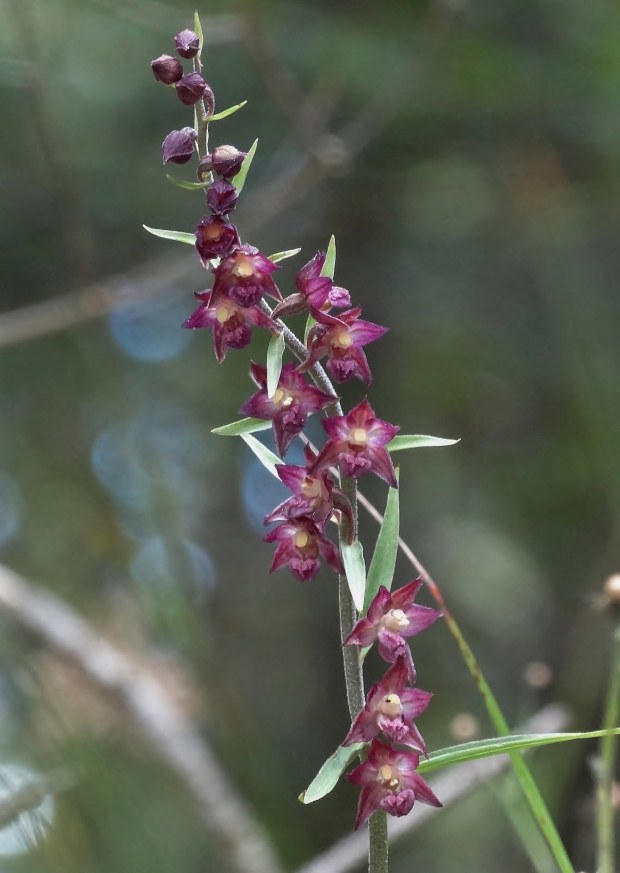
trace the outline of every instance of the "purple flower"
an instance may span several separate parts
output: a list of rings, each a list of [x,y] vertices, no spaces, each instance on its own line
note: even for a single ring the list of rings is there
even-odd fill
[[[409,746],[419,753],[427,754],[425,743],[414,721],[428,706],[433,694],[416,688],[406,688],[410,678],[409,662],[405,656],[399,656],[380,681],[372,686],[368,693],[365,706],[354,720],[350,730],[342,745],[349,745],[356,742],[369,742],[381,732],[393,742]]]
[[[251,376],[260,389],[243,404],[240,411],[247,416],[273,421],[273,427],[276,445],[279,455],[283,457],[292,441],[304,428],[308,415],[316,412],[335,401],[335,397],[307,383],[304,377],[296,372],[294,363],[283,365],[277,388],[271,400],[267,395],[267,368],[253,362],[251,366]]]
[[[322,531],[325,523],[336,509],[345,514],[349,520],[349,530],[353,529],[352,509],[348,498],[337,488],[326,469],[315,476],[308,474],[308,466],[312,464],[315,458],[314,452],[307,445],[304,450],[307,466],[279,464],[275,466],[279,477],[283,483],[294,494],[280,504],[265,517],[265,524],[306,516],[310,517]]]
[[[276,264],[260,253],[255,247],[245,244],[238,247],[217,266],[214,271],[215,279],[213,288],[214,300],[223,297],[229,297],[243,307],[257,305],[264,294],[279,300],[283,299],[271,275],[278,268]]]
[[[236,227],[225,219],[217,217],[204,217],[196,227],[196,247],[204,264],[213,258],[224,257],[229,253],[231,249],[239,244],[239,239]]]
[[[358,621],[345,641],[344,645],[370,646],[377,640],[379,655],[389,663],[394,663],[401,655],[407,659],[410,681],[414,681],[415,675],[408,646],[405,639],[421,632],[441,617],[441,613],[431,608],[413,604],[422,582],[420,577],[392,593],[382,585],[370,605],[366,616]]]
[[[221,145],[212,150],[210,154],[210,168],[216,173],[226,179],[233,177],[238,173],[245,158],[247,153],[239,150],[235,147],[231,145]]]
[[[316,576],[320,568],[320,557],[337,573],[342,574],[344,570],[336,547],[319,529],[309,517],[302,517],[288,520],[271,531],[263,538],[267,543],[278,542],[270,568],[270,573],[286,565],[302,581],[309,581]]]
[[[162,144],[162,159],[164,164],[171,162],[179,164],[187,163],[192,157],[194,153],[194,143],[197,138],[197,133],[192,127],[186,127],[180,130],[173,130],[167,135]]]
[[[369,385],[373,379],[362,347],[380,338],[387,332],[387,328],[359,319],[361,308],[355,308],[339,314],[339,323],[324,324],[320,323],[313,326],[309,332],[307,340],[309,355],[305,362],[297,369],[301,372],[305,372],[327,354],[327,370],[335,381],[344,382],[355,376]],[[320,318],[321,322],[324,317],[322,313]]]
[[[212,213],[218,216],[223,216],[229,213],[235,208],[239,196],[235,186],[224,180],[220,180],[210,185],[207,190],[207,200],[208,206]]]
[[[279,328],[273,321],[256,307],[241,308],[231,300],[223,297],[216,305],[211,305],[212,291],[196,292],[196,297],[202,302],[184,323],[183,327],[192,329],[201,328],[210,328],[213,332],[213,341],[216,358],[219,363],[223,361],[229,348],[240,349],[248,345],[251,340],[253,327],[260,327],[277,334]]]
[[[320,275],[326,256],[325,252],[319,251],[298,273],[296,277],[296,284],[298,292],[287,297],[285,301],[277,306],[274,312],[274,317],[293,314],[308,309],[315,319],[327,324],[339,324],[338,319],[326,313],[332,307],[340,308],[350,306],[351,302],[349,293],[346,289],[334,286],[333,281],[330,277]]]
[[[367,472],[373,471],[393,487],[398,487],[393,464],[385,446],[392,440],[400,428],[375,417],[374,412],[368,401],[364,399],[346,415],[323,420],[323,426],[328,435],[329,439],[321,450],[312,471],[338,463],[344,475],[355,478]]]
[[[202,76],[198,73],[194,72],[183,76],[176,82],[176,94],[184,105],[193,105],[201,99],[208,87]]]
[[[442,807],[441,803],[424,780],[415,772],[419,764],[419,754],[396,750],[375,739],[371,744],[366,761],[346,775],[350,782],[361,787],[355,826],[357,830],[377,809],[382,809],[390,815],[403,816],[410,812],[416,800],[435,807]]]
[[[175,47],[178,54],[183,58],[187,59],[195,57],[198,52],[200,44],[199,38],[197,34],[189,29],[185,29],[175,36]]]
[[[183,75],[183,68],[181,63],[178,59],[168,55],[162,55],[151,62],[151,68],[156,80],[160,81],[168,85],[173,84],[179,81]]]

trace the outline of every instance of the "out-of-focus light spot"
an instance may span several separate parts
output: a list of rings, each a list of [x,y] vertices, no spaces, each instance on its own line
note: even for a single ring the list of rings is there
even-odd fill
[[[193,419],[186,410],[170,405],[160,406],[154,409],[138,411],[131,420],[112,426],[99,434],[94,443],[91,454],[92,467],[99,481],[124,508],[143,511],[160,495],[169,503],[174,502],[198,518],[204,504],[206,489],[199,487],[200,474],[205,472],[205,443]]]
[[[533,661],[526,665],[523,675],[523,677],[527,685],[535,689],[542,689],[548,687],[553,680],[553,673],[549,665],[544,662],[538,661]]]
[[[244,446],[244,461],[241,479],[241,496],[244,513],[247,521],[254,530],[264,535],[268,529],[263,524],[264,516],[291,493],[282,483],[266,470],[257,458],[248,448]],[[304,465],[303,451],[300,443],[296,442],[291,445],[283,463]],[[273,452],[275,449],[272,435],[257,434],[257,438],[265,437],[262,440]]]
[[[216,585],[216,573],[214,564],[210,556],[201,546],[187,540],[175,543],[168,542],[159,535],[146,540],[134,556],[130,569],[131,576],[147,593],[156,589],[170,589],[177,588],[201,599],[207,596]]]
[[[467,742],[475,739],[480,736],[480,725],[475,716],[470,713],[464,712],[454,716],[449,725],[449,730],[452,737],[459,742]]]
[[[20,814],[8,825],[0,830],[0,856],[10,856],[22,854],[32,849],[44,839],[53,820],[54,812],[54,800],[50,794],[46,794],[43,798],[35,807]],[[1,764],[0,769],[0,803],[26,789],[28,785],[38,786],[38,778],[36,774],[21,765],[13,764]]]
[[[150,362],[161,362],[176,357],[187,345],[190,339],[189,332],[180,326],[189,314],[187,301],[173,300],[166,298],[128,305],[113,311],[109,317],[109,329],[112,337],[128,356],[141,361]]]
[[[8,542],[18,533],[20,525],[22,508],[22,498],[20,489],[16,482],[11,476],[0,472],[0,547]]]

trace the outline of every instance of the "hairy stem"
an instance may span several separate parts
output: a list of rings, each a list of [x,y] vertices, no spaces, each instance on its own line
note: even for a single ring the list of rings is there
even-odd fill
[[[598,873],[614,873],[615,869],[614,855],[615,851],[614,826],[613,782],[617,751],[617,737],[610,734],[600,740],[600,754],[601,764],[597,792],[597,839]],[[617,727],[620,716],[620,613],[615,618],[615,626],[613,636],[611,664],[611,671],[604,714],[601,727],[607,731]]]

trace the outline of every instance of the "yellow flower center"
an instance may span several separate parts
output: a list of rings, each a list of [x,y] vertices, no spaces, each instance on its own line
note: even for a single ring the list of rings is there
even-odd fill
[[[227,303],[222,303],[216,307],[216,316],[218,323],[223,324],[229,320],[237,311],[237,308]]]
[[[294,539],[294,543],[296,547],[301,549],[305,547],[308,543],[310,538],[307,532],[302,529],[295,534]]]
[[[346,349],[351,346],[353,341],[351,336],[348,331],[340,331],[336,336],[334,340],[333,345]]]
[[[350,432],[349,437],[349,442],[355,443],[361,445],[365,445],[367,442],[367,431],[363,428],[356,428]]]
[[[385,696],[379,705],[378,709],[381,714],[391,719],[399,717],[402,713],[402,706],[400,698],[397,694],[392,693]]]
[[[205,235],[207,239],[212,240],[217,240],[221,237],[222,233],[222,229],[219,225],[215,224],[211,224],[206,228]]]
[[[321,482],[317,479],[306,477],[303,482],[301,488],[303,495],[308,498],[314,498],[320,496],[321,490]]]
[[[410,623],[402,609],[394,609],[387,612],[382,622],[382,623],[386,629],[396,632],[407,627]]]
[[[242,278],[246,278],[254,274],[254,265],[252,259],[248,257],[241,257],[236,262],[232,270],[233,274]]]

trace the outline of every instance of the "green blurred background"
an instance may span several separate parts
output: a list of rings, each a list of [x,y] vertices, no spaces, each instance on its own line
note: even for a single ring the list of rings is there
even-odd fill
[[[211,141],[247,149],[257,135],[261,141],[236,218],[243,238],[267,253],[302,246],[302,254],[283,264],[277,279],[290,292],[296,270],[335,234],[338,246],[336,277],[371,320],[391,326],[386,338],[368,351],[375,379],[369,396],[378,414],[410,432],[462,438],[458,446],[400,455],[402,533],[442,587],[513,725],[553,700],[565,703],[578,730],[599,727],[608,670],[610,622],[598,605],[604,579],[620,569],[620,391],[616,278],[620,264],[620,9],[610,2],[492,0],[275,2],[213,2],[200,8],[206,38],[205,71],[220,109],[247,98],[246,108],[212,128]],[[134,662],[158,677],[206,739],[273,839],[285,868],[291,871],[351,829],[356,793],[345,784],[316,806],[302,807],[295,797],[348,730],[338,639],[335,579],[327,572],[306,587],[284,573],[267,574],[272,548],[261,542],[263,514],[283,496],[239,441],[212,436],[209,429],[233,419],[250,390],[247,363],[264,352],[263,338],[217,367],[209,333],[179,329],[205,279],[192,249],[146,235],[141,223],[191,231],[202,212],[201,194],[167,184],[159,147],[169,130],[191,124],[191,113],[150,73],[149,60],[172,49],[173,34],[191,24],[192,6],[152,0],[5,0],[0,31],[2,246],[0,337],[0,560],[69,603]],[[159,761],[117,704],[11,617],[4,617],[0,640],[0,771],[18,765],[37,775],[66,768],[73,782],[56,797],[52,826],[13,845],[0,835],[0,873],[190,873],[224,869],[188,794]],[[533,869],[488,786],[441,814],[394,850],[393,870],[518,871]],[[436,626],[413,645],[420,685],[437,695],[420,725],[431,749],[452,743],[463,712],[475,717],[480,737],[494,733],[446,627]],[[578,869],[594,869],[593,744],[536,752],[532,764]],[[342,388],[345,405],[362,399],[362,384]],[[361,526],[369,554],[377,526],[365,518]],[[382,506],[384,485],[371,481],[363,487]],[[381,664],[369,658],[369,679],[379,678]],[[403,562],[395,584],[412,578]]]

